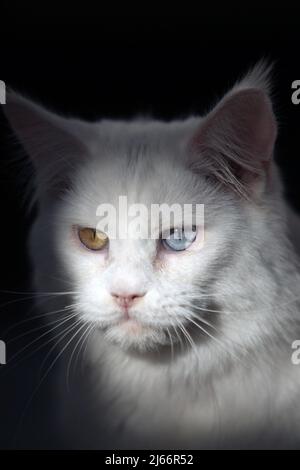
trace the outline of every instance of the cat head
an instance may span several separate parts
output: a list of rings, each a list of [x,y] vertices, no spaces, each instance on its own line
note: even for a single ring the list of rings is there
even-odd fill
[[[32,232],[31,243],[37,279],[44,289],[58,279],[72,291],[72,300],[77,317],[87,325],[94,326],[104,338],[126,349],[147,350],[181,343],[184,336],[188,343],[198,340],[200,345],[210,343],[213,335],[226,335],[227,322],[239,322],[244,314],[237,315],[234,320],[216,314],[224,299],[242,293],[240,264],[255,253],[257,240],[254,226],[268,226],[265,214],[273,188],[272,156],[276,135],[276,123],[268,91],[268,71],[261,64],[234,86],[206,116],[171,122],[143,119],[122,122],[106,120],[91,123],[59,116],[12,92],[8,94],[4,110],[17,136],[33,162],[36,172],[36,193],[39,204],[39,213]],[[156,237],[141,236],[148,228],[152,205],[191,207],[204,204],[204,218],[182,230],[184,216],[165,219],[161,214]],[[99,228],[99,207],[107,207],[106,224],[113,228],[122,229],[125,236],[108,236],[106,225]],[[144,208],[133,223],[135,211],[127,213],[120,205],[120,196],[126,198],[127,208],[138,206]]]

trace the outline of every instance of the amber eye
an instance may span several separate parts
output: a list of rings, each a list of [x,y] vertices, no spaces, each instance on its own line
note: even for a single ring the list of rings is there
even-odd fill
[[[105,248],[107,246],[109,239],[106,234],[100,231],[98,231],[92,228],[79,228],[78,231],[78,235],[80,240],[83,244],[86,247],[91,250],[101,250]]]

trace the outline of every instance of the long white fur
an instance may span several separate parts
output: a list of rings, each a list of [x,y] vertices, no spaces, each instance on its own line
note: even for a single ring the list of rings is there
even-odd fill
[[[59,409],[63,417],[64,434],[69,436],[69,445],[88,448],[181,447],[292,447],[300,444],[300,368],[291,363],[292,341],[300,338],[299,317],[299,263],[293,244],[290,211],[283,199],[280,179],[272,160],[267,176],[260,171],[243,198],[244,182],[231,172],[214,171],[214,165],[205,155],[189,153],[189,144],[206,122],[206,117],[170,122],[148,120],[118,121],[103,120],[94,124],[58,118],[14,94],[5,111],[26,150],[34,155],[40,209],[31,234],[30,244],[35,270],[35,285],[39,291],[61,291],[70,289],[76,292],[68,301],[76,303],[75,311],[81,320],[95,327],[87,343],[84,374],[74,382],[70,397],[66,392],[64,383],[65,367],[61,364],[61,402]],[[96,207],[102,202],[117,204],[118,195],[127,195],[129,202],[156,203],[205,203],[205,244],[182,253],[158,254],[155,240],[110,240],[109,256],[88,252],[76,241],[73,226],[97,226]],[[148,292],[132,311],[132,315],[144,328],[136,330],[134,325],[120,324],[121,313],[112,299],[111,292],[120,289]],[[269,104],[269,72],[261,63],[229,92],[224,102],[246,90],[257,90]],[[56,127],[67,134],[66,140],[46,143],[48,123],[54,136]],[[261,155],[247,166],[241,155],[240,166],[246,174],[259,166]],[[200,325],[206,330],[200,338],[191,328],[197,316],[204,321]],[[228,171],[228,147],[215,158]],[[61,180],[62,190],[58,197],[49,188]],[[17,118],[20,108],[26,110],[26,119],[21,127]],[[38,134],[30,123],[31,114],[35,124],[40,121]],[[192,345],[182,332],[182,326],[190,332]],[[61,297],[56,302],[60,308],[68,302]],[[237,164],[238,151],[235,147],[232,157]],[[74,153],[75,142],[80,142],[80,151]],[[83,425],[75,430],[78,419]],[[244,155],[252,155],[245,147]]]

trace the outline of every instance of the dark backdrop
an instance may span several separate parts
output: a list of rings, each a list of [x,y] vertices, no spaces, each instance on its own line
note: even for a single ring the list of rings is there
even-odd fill
[[[291,103],[291,82],[300,78],[300,16],[296,8],[278,7],[233,7],[211,4],[205,8],[200,2],[197,10],[171,11],[167,14],[152,11],[144,4],[144,13],[119,12],[116,5],[115,14],[104,11],[76,10],[74,4],[68,12],[42,5],[39,12],[27,4],[16,9],[11,2],[5,6],[1,21],[0,78],[13,88],[60,112],[92,119],[107,117],[128,117],[144,113],[167,119],[206,111],[250,66],[263,57],[274,62],[274,101],[280,128],[276,156],[284,174],[287,197],[300,210],[299,158],[300,144],[299,128],[300,107]],[[21,168],[13,160],[17,147],[10,142],[8,125],[0,115],[0,247],[1,253],[0,276],[1,303],[0,314],[0,339],[11,339],[7,346],[8,365],[0,367],[0,447],[37,446],[42,429],[50,425],[48,419],[54,407],[50,377],[26,409],[26,404],[38,379],[36,369],[46,353],[43,349],[13,368],[10,364],[10,358],[27,343],[30,336],[10,341],[24,332],[24,325],[15,328],[8,334],[6,329],[27,317],[31,301],[19,292],[30,292],[30,268],[26,252],[28,228],[34,214],[25,217],[23,200],[24,186]],[[23,409],[27,427],[19,424]],[[18,440],[14,438],[19,425]],[[38,400],[43,408],[35,407]]]

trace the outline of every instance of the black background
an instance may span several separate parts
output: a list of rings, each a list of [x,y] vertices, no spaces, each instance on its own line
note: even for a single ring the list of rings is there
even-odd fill
[[[28,3],[17,8],[11,2],[5,6],[1,20],[0,77],[6,84],[56,111],[92,120],[103,117],[130,117],[140,114],[150,114],[163,119],[185,116],[191,113],[204,113],[240,77],[257,61],[263,57],[274,62],[274,105],[279,123],[279,135],[276,148],[276,158],[281,167],[286,183],[286,195],[293,205],[300,210],[300,186],[299,182],[300,156],[300,107],[291,103],[291,83],[300,77],[300,13],[294,6],[287,7],[223,6],[209,2],[199,4],[197,9],[181,4],[181,10],[175,11],[174,4],[168,12],[155,11],[144,3],[141,12],[120,11],[116,4],[109,13],[100,5],[98,11],[83,6],[77,11],[74,5],[67,10],[53,6],[30,7]],[[24,209],[24,183],[21,169],[13,161],[16,148],[9,137],[9,127],[1,114],[0,127],[0,225],[1,278],[0,339],[6,339],[5,332],[8,327],[22,320],[28,311],[29,300],[20,300],[22,296],[4,291],[30,291],[30,267],[26,252],[28,228],[34,214],[26,217]],[[26,412],[29,431],[21,431],[21,443],[15,444],[12,437],[36,378],[34,370],[45,354],[42,349],[31,361],[25,361],[10,372],[10,365],[0,366],[0,447],[35,445],[33,435],[38,433],[34,415],[35,399]],[[50,385],[46,382],[37,399],[45,401],[45,420],[54,405],[49,393]],[[20,345],[18,341],[7,348],[8,362]]]

